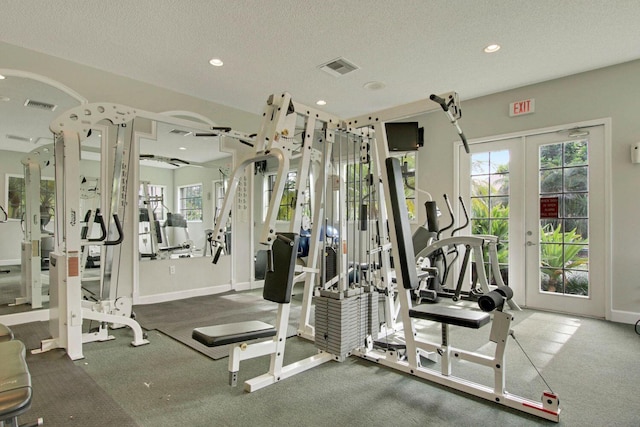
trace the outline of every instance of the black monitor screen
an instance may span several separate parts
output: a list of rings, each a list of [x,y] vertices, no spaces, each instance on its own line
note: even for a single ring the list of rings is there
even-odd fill
[[[386,123],[386,129],[388,146],[390,151],[414,151],[423,146],[424,138],[424,129],[419,127],[418,122],[404,122],[402,123]]]

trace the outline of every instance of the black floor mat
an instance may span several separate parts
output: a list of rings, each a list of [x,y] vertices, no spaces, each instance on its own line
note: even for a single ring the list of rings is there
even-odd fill
[[[252,320],[259,320],[273,325],[276,319],[277,311],[277,304],[263,299],[260,294],[255,291],[248,292],[231,292],[223,294],[197,297],[163,303],[135,306],[136,319],[142,327],[149,330],[155,329],[215,360],[227,357],[229,352],[229,346],[208,347],[191,338],[193,328]],[[300,306],[294,297],[292,301],[287,337],[296,336],[300,310]]]

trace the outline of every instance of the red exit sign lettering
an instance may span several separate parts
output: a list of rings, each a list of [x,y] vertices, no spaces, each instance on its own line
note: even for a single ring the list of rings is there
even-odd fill
[[[535,110],[535,100],[533,98],[511,103],[509,109],[509,113],[511,117],[527,114],[533,113]]]

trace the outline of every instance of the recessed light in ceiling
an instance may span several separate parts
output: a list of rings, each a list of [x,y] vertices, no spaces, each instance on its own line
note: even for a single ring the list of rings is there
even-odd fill
[[[185,147],[179,147],[179,150],[183,150],[183,151],[188,149]]]
[[[7,78],[5,76],[0,74],[0,80]]]
[[[368,90],[378,90],[382,89],[386,86],[385,83],[378,81],[372,81],[364,84],[363,87],[364,88]]]
[[[487,53],[493,53],[498,51],[499,49],[500,51],[501,46],[497,44],[490,44],[484,48],[484,52]]]
[[[318,100],[316,103],[317,105],[322,106],[326,105],[328,103],[324,100]]]
[[[223,65],[223,61],[217,58],[212,58],[209,62],[210,64],[214,66],[219,67]]]

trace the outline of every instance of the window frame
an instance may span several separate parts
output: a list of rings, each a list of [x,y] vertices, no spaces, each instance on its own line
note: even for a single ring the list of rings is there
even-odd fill
[[[177,186],[177,213],[182,214],[187,222],[203,222],[204,216],[203,195],[204,187],[202,182],[190,184],[181,185]],[[196,187],[199,187],[200,191],[200,195],[196,197],[182,197],[183,190]],[[186,209],[183,205],[183,200],[187,200],[189,199],[199,200],[199,208],[193,209]],[[189,219],[189,215],[185,212],[197,211],[200,210],[200,215],[199,219]]]

